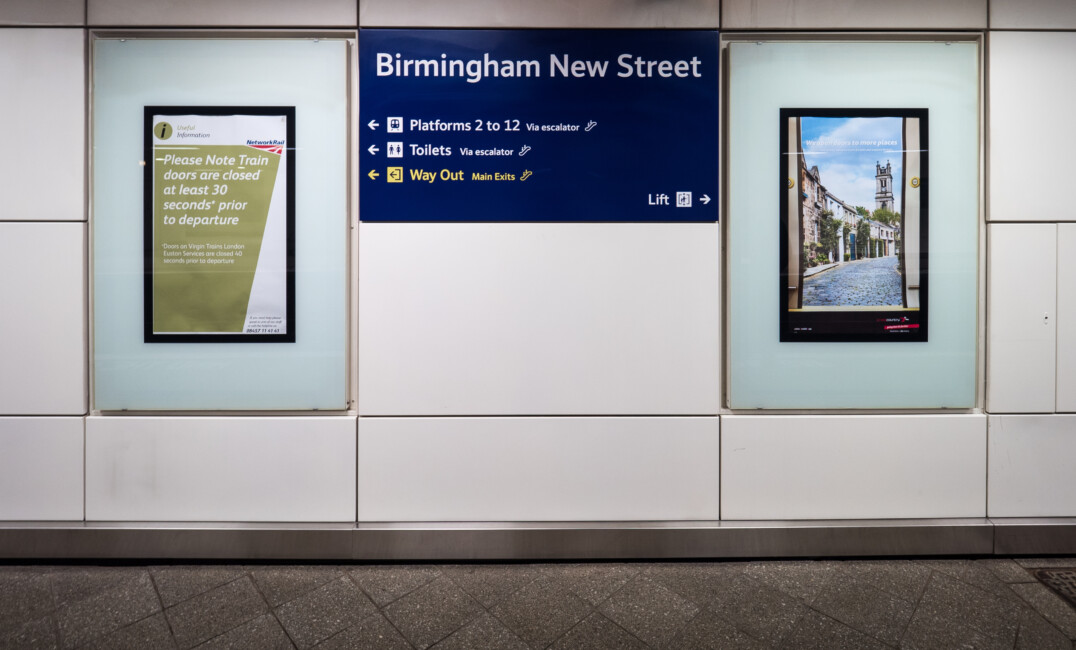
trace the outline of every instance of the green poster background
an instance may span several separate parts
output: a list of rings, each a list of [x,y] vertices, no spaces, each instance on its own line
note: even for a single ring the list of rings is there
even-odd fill
[[[242,333],[251,290],[281,156],[251,147],[230,145],[186,145],[180,150],[170,145],[156,145],[154,149],[153,189],[153,333]],[[203,159],[204,164],[194,165],[165,164],[168,153]],[[225,172],[238,171],[247,175],[245,180],[224,179]],[[261,163],[253,165],[224,164],[229,160],[240,161],[242,156]],[[195,180],[170,178],[165,176],[188,176],[192,173],[198,174]]]

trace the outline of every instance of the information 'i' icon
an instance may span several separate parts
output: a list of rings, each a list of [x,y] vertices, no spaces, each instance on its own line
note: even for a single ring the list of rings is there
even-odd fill
[[[173,128],[169,123],[161,121],[154,125],[153,130],[154,135],[157,139],[166,140],[170,138],[173,132]]]

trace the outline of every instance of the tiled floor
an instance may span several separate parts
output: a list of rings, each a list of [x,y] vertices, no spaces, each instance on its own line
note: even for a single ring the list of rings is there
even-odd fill
[[[0,565],[0,648],[374,648],[502,649],[551,648],[973,648],[1067,649],[1076,648],[1076,610],[1036,581],[1027,568],[1046,566],[1076,566],[1076,558],[1019,559],[759,561],[743,562],[442,565],[219,565],[86,566]]]

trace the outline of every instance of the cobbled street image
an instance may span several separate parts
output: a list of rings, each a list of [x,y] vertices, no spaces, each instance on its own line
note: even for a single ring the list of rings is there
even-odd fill
[[[902,306],[901,277],[897,269],[898,258],[894,256],[859,260],[847,263],[805,279],[803,307],[838,306]]]

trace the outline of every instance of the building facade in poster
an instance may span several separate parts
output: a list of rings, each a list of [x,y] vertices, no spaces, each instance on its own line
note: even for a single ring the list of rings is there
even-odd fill
[[[923,109],[781,109],[781,204],[780,341],[927,341],[927,111]]]
[[[294,309],[294,107],[156,107],[144,108],[145,126],[145,342],[295,342]]]

